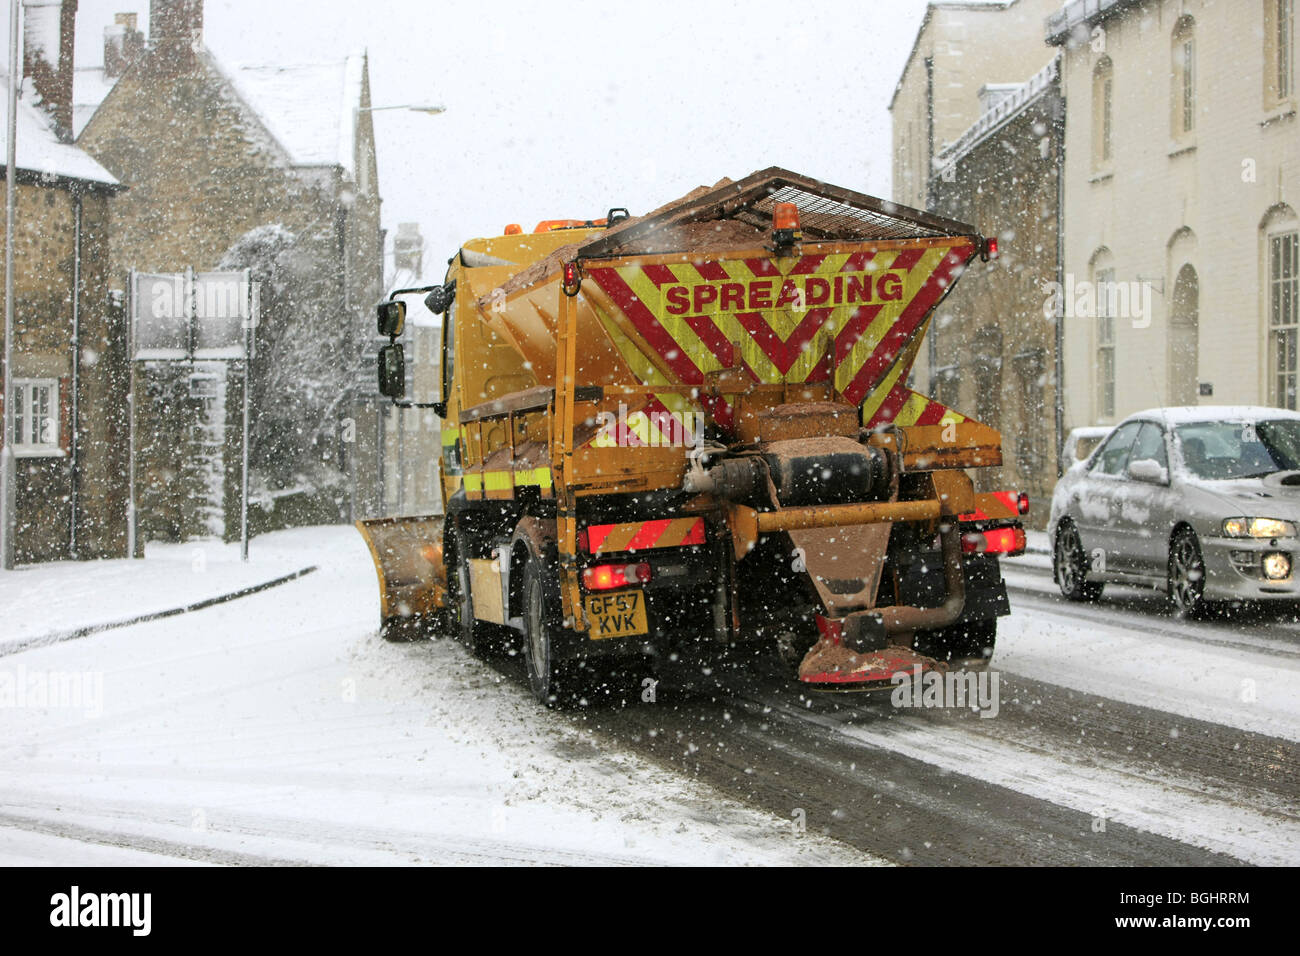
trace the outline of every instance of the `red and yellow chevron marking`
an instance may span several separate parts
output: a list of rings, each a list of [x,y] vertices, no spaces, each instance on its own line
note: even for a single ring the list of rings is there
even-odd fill
[[[1019,521],[1018,495],[1017,491],[999,491],[988,493],[980,493],[976,495],[976,510],[970,513],[959,515],[958,521],[968,521],[1014,519]]]
[[[967,417],[928,397],[896,383],[888,392],[878,398],[874,396],[865,403],[863,409],[864,422],[869,427],[891,423],[901,426],[924,425],[939,425],[967,421]]]
[[[683,518],[679,519],[661,519],[639,522],[587,526],[579,540],[585,540],[586,550],[593,555],[617,552],[630,552],[661,548],[705,544],[705,526],[703,518]]]
[[[848,252],[814,253],[800,257],[703,260],[693,262],[589,266],[586,273],[625,316],[641,343],[635,342],[598,309],[596,313],[620,352],[647,384],[702,384],[707,373],[740,365],[759,383],[820,383],[834,377],[834,389],[856,405],[873,396],[883,405],[913,362],[927,316],[976,250],[968,239],[883,243]],[[718,425],[729,428],[733,411],[724,399],[702,396],[700,400]],[[894,415],[909,396],[899,393]],[[647,369],[646,354],[656,358]]]

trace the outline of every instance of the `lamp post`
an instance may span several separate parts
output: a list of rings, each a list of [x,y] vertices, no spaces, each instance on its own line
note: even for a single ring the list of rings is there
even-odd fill
[[[357,108],[358,113],[394,110],[404,110],[423,113],[430,115],[436,115],[445,112],[445,107],[438,105],[416,104],[362,107]]]
[[[16,471],[12,376],[14,299],[14,225],[16,206],[16,113],[21,70],[19,39],[19,0],[10,0],[10,36],[6,160],[6,211],[5,240],[3,398],[3,447],[0,451],[0,567],[8,571],[14,567],[16,522]]]

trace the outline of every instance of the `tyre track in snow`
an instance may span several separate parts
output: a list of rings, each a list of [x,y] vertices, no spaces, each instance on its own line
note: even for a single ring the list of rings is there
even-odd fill
[[[771,705],[769,689],[747,699],[683,701],[674,705],[646,705],[619,711],[584,714],[585,728],[714,787],[729,795],[789,820],[800,810],[807,827],[858,849],[899,863],[929,865],[1234,865],[1234,857],[1116,822],[1109,822],[1103,835],[1093,832],[1092,814],[1038,798],[888,748],[855,740],[820,722],[821,713],[804,714],[787,702]]]
[[[1001,672],[1001,711],[994,720],[955,710],[894,711],[886,695],[804,695],[773,669],[759,680],[733,684],[717,699],[689,698],[614,710],[588,709],[577,716],[585,728],[788,820],[796,809],[804,810],[808,826],[859,849],[902,863],[944,864],[1214,865],[1300,863],[1300,745],[1292,741],[1174,714]],[[1099,811],[1108,815],[1103,835],[1094,831]]]

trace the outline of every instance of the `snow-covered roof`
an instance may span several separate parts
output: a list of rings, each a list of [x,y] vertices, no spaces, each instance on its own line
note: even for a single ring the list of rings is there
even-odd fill
[[[269,130],[288,151],[297,166],[341,166],[350,173],[355,173],[355,138],[358,110],[361,106],[363,78],[363,56],[356,52],[342,60],[302,64],[234,64],[225,71],[241,95],[257,113]]]
[[[361,104],[364,72],[364,55],[357,52],[339,60],[298,64],[222,64],[207,51],[207,61],[223,75],[296,166],[338,166],[355,175],[355,139],[357,111]],[[102,67],[77,68],[74,74],[74,134],[78,137],[117,81],[106,77]]]
[[[1300,412],[1265,406],[1221,406],[1197,405],[1146,409],[1131,415],[1128,419],[1143,419],[1156,420],[1175,425],[1219,421],[1232,423],[1265,420],[1300,420]]]
[[[1049,17],[1046,24],[1046,42],[1051,45],[1059,45],[1065,43],[1072,31],[1078,28],[1089,28],[1144,1],[1142,0],[1070,0],[1057,12]]]
[[[1054,57],[1045,67],[1027,81],[1021,84],[986,111],[952,143],[944,144],[934,159],[935,170],[942,169],[958,161],[971,152],[974,148],[1004,127],[1052,89],[1059,76],[1059,57]]]
[[[88,154],[74,145],[60,141],[45,113],[19,98],[17,116],[16,159],[18,169],[110,187],[120,186],[119,181]],[[7,123],[0,124],[0,156],[7,152]],[[8,98],[8,77],[0,74],[0,97]]]
[[[79,67],[74,70],[73,91],[73,136],[79,137],[82,131],[115,84],[116,79],[107,78],[103,66],[83,68]]]

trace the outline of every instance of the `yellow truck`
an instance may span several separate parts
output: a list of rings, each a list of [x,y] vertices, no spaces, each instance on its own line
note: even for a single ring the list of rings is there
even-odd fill
[[[643,217],[612,209],[603,221],[545,221],[532,234],[510,225],[502,236],[466,242],[452,259],[443,284],[418,290],[442,324],[441,461],[445,515],[359,521],[379,571],[384,636],[401,640],[447,626],[478,654],[497,646],[521,650],[532,692],[543,703],[599,697],[602,659],[634,656],[665,670],[735,664],[781,649],[798,680],[825,690],[888,687],[893,674],[982,662],[992,654],[997,618],[1010,612],[996,556],[1023,551],[1026,496],[1008,492],[977,494],[967,469],[1001,464],[999,432],[910,389],[909,372],[936,308],[973,258],[996,256],[996,243],[964,224],[774,168],[687,195]],[[378,307],[378,327],[392,342],[379,353],[380,391],[403,399],[405,305],[395,295]]]

